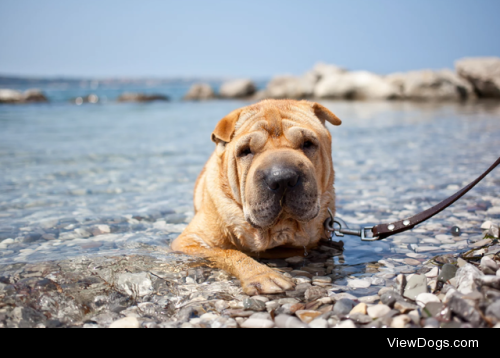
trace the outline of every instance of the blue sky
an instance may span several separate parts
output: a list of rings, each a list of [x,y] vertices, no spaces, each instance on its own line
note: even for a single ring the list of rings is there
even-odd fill
[[[456,59],[466,56],[500,56],[500,0],[359,0],[337,1],[254,0],[250,1],[225,0],[145,0],[139,1],[117,0],[0,0],[0,73],[21,75],[106,77],[117,76],[139,77],[143,76],[166,77],[201,76],[249,77],[261,78],[284,73],[301,74],[320,61],[337,64],[350,69],[363,69],[381,73],[427,68],[451,68]]]

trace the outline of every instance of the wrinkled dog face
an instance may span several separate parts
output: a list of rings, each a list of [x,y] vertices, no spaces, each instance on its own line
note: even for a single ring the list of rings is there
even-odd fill
[[[242,205],[246,221],[256,228],[265,229],[274,225],[279,218],[287,217],[302,222],[310,221],[318,215],[320,208],[320,196],[327,186],[333,173],[331,161],[331,136],[324,124],[315,114],[310,102],[295,102],[286,106],[276,106],[276,101],[267,101],[261,104],[243,109],[236,122],[234,137],[225,149],[229,185],[234,195]],[[268,102],[275,105],[264,105]]]

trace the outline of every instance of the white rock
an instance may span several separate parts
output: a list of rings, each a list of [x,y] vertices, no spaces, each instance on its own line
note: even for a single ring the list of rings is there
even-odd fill
[[[4,291],[4,288],[7,286],[5,284],[1,283],[0,284],[0,293]]]
[[[357,328],[353,321],[351,320],[347,320],[339,323],[335,328]]]
[[[110,227],[107,225],[98,225],[97,227],[101,233],[105,234],[106,233],[110,233],[111,231]]]
[[[371,286],[371,284],[368,280],[358,279],[348,280],[348,287],[355,288],[353,289],[360,288],[367,288]]]
[[[383,286],[387,283],[386,282],[384,279],[375,277],[371,277],[373,278],[370,278],[371,282],[371,285],[376,286]]]
[[[440,249],[439,247],[427,246],[419,246],[415,248],[415,250],[417,253],[420,252],[426,252],[435,251]]]
[[[264,92],[266,98],[284,99],[288,98],[295,99],[307,98],[312,96],[316,82],[316,77],[306,75],[302,77],[288,76],[278,76],[271,79]]]
[[[311,279],[304,277],[297,277],[293,278],[294,283],[298,285],[300,284],[307,283],[311,283],[312,281]]]
[[[14,103],[22,101],[24,97],[22,93],[18,91],[6,89],[0,89],[0,103]]]
[[[474,87],[481,97],[500,98],[500,58],[496,57],[483,57],[481,58],[466,58],[456,61],[455,65],[457,73],[462,77],[466,79],[473,84]]]
[[[215,94],[213,89],[211,85],[206,83],[196,83],[198,84],[193,84],[190,88],[188,92],[184,97],[183,99],[186,100],[206,100],[215,98]]]
[[[500,214],[500,206],[494,206],[496,207],[491,207],[491,208],[487,210],[487,214],[490,215],[496,215]]]
[[[432,270],[425,274],[426,277],[429,278],[434,278],[438,276],[439,274],[439,269],[438,267],[434,267]]]
[[[275,319],[275,321],[276,327],[281,328],[309,328],[309,326],[298,319],[298,318],[281,314],[283,315],[278,315]]]
[[[369,296],[361,297],[359,298],[359,302],[366,303],[373,303],[379,300],[380,298],[380,296],[376,295],[371,295],[373,296]]]
[[[328,323],[325,319],[321,318],[318,318],[309,323],[310,328],[317,328],[315,329],[324,328],[329,328]]]
[[[474,90],[471,84],[453,72],[449,70],[431,71],[433,70],[421,70],[419,71],[413,71],[405,73],[397,73],[387,76],[386,79],[400,89],[401,94],[404,98],[422,100],[461,100],[469,98],[476,98]],[[455,190],[459,190],[458,186],[453,185],[450,189]]]
[[[419,306],[424,307],[425,307],[426,304],[430,302],[441,302],[439,298],[435,295],[431,293],[420,293],[416,298],[416,302]]]
[[[314,90],[315,97],[320,98],[341,98],[364,99],[383,99],[398,98],[400,90],[397,87],[382,77],[372,73],[364,71],[356,71],[344,73],[332,74],[321,79],[316,86]]]
[[[256,89],[254,84],[251,80],[247,79],[239,79],[223,83],[220,88],[219,93],[221,97],[230,98],[241,98],[250,96],[254,94]]]
[[[491,268],[493,271],[497,271],[499,268],[498,264],[494,260],[487,256],[484,256],[481,260],[480,266],[485,267]]]
[[[424,259],[428,256],[424,255],[415,253],[406,253],[406,256],[417,259]]]
[[[119,274],[117,277],[117,285],[123,289],[125,293],[132,297],[137,296],[142,297],[147,295],[153,292],[153,289],[151,280],[146,272],[134,274],[129,273]]]
[[[391,311],[391,308],[385,305],[381,304],[377,305],[376,305],[369,307],[368,307],[367,311],[369,316],[374,319],[379,318],[387,314]]]
[[[410,317],[407,315],[402,315],[394,317],[391,323],[391,328],[405,328],[406,325],[412,321],[411,317]]]
[[[219,316],[215,314],[211,313],[206,313],[199,317],[201,321],[206,322],[211,322],[217,319]]]
[[[258,319],[248,319],[248,320],[244,322],[241,326],[243,328],[248,328],[246,329],[253,328],[266,328],[264,329],[274,328],[275,324],[274,322],[268,320]]]
[[[252,298],[252,299],[261,301],[262,302],[266,303],[270,301],[267,297],[259,296],[255,296],[253,297]]]
[[[111,324],[109,328],[125,328],[129,329],[140,328],[140,324],[139,320],[135,317],[127,317],[116,321]]]
[[[496,272],[496,276],[500,277],[500,269]]]
[[[280,304],[278,302],[274,302],[275,301],[271,302],[267,302],[266,304],[266,308],[268,312],[274,311],[280,307]]]
[[[471,293],[477,290],[477,284],[475,283],[475,279],[483,276],[482,272],[474,266],[470,264],[466,264],[466,265],[458,270],[456,274],[457,283],[458,291],[463,294]]]
[[[492,328],[500,328],[500,323],[498,323]]]
[[[485,230],[489,230],[493,223],[490,221],[486,221],[481,225],[481,229]]]
[[[3,239],[2,244],[6,245],[6,246],[14,243],[15,241],[11,238],[9,238],[4,240]]]

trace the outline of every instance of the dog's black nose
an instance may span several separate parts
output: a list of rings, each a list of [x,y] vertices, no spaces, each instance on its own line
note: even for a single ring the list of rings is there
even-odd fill
[[[300,178],[300,174],[295,170],[291,168],[286,168],[279,166],[274,166],[266,171],[265,176],[265,181],[269,189],[274,192],[278,194],[282,194],[286,189],[290,189],[295,187],[298,183]]]

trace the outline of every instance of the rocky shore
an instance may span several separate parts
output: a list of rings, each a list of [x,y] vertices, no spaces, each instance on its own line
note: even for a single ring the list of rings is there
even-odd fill
[[[255,101],[268,98],[279,99],[286,98],[323,100],[327,99],[344,100],[400,100],[438,102],[454,102],[473,101],[483,99],[500,100],[500,58],[490,57],[488,58],[466,58],[456,61],[454,71],[448,69],[411,71],[406,73],[395,73],[384,76],[365,71],[349,71],[332,64],[318,64],[312,69],[301,76],[282,75],[272,78],[263,89],[259,90],[257,85],[252,79],[236,79],[222,83],[218,89],[208,83],[194,83],[182,99],[188,101],[201,101],[217,99],[242,99]],[[0,89],[0,103],[16,104],[48,102],[48,98],[41,90],[29,90],[24,93],[7,89]],[[135,102],[142,103],[160,101],[169,101],[169,97],[163,94],[123,93],[115,100],[119,102]],[[79,105],[86,103],[94,104],[102,102],[96,93],[74,98],[70,102]]]
[[[295,257],[285,260],[260,260],[265,264],[292,279],[297,285],[295,290],[285,294],[250,297],[242,294],[239,282],[225,273],[209,267],[206,262],[180,256],[178,260],[164,260],[148,256],[92,257],[37,264],[15,264],[2,267],[0,279],[0,328],[28,327],[47,328],[72,327],[95,328],[366,328],[468,328],[473,327],[500,328],[500,264],[499,226],[486,221],[482,227],[486,229],[484,239],[472,244],[470,249],[459,254],[446,254],[423,260],[424,255],[409,253],[405,259],[385,259],[367,265],[366,270],[373,276],[364,278],[344,277],[334,260],[343,254],[343,242],[323,242],[319,248],[303,257]]]
[[[364,71],[350,71],[331,64],[317,64],[313,69],[298,77],[294,76],[277,76],[270,80],[265,89],[258,91],[249,79],[231,81],[223,84],[218,97],[223,98],[246,98],[257,100],[268,98],[317,99],[385,100],[446,101],[462,101],[489,98],[500,99],[500,58],[466,58],[455,62],[455,71],[445,69],[436,71],[430,70],[413,71],[406,73],[396,73],[384,76]],[[203,100],[216,97],[215,91],[207,84],[195,84],[185,99],[190,100]],[[202,86],[212,95],[208,98],[201,93],[197,98],[195,89]]]

